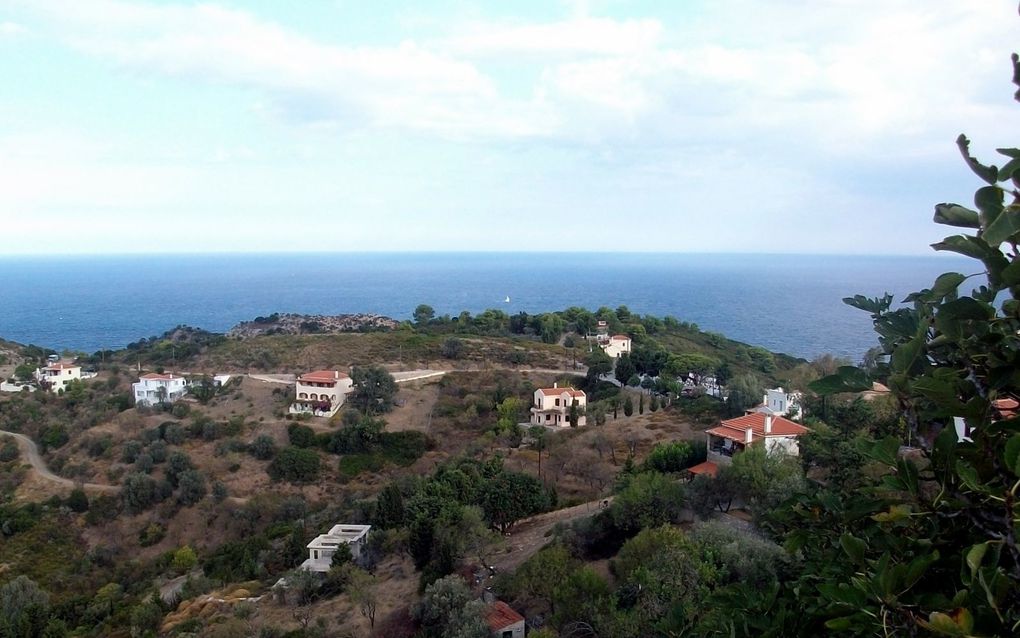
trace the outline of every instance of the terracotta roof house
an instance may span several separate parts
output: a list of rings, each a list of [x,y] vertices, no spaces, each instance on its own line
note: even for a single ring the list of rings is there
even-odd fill
[[[493,638],[523,638],[525,630],[525,618],[503,601],[497,600],[488,605],[485,614],[485,618]]]
[[[62,391],[69,382],[75,380],[79,380],[83,378],[81,365],[72,363],[58,362],[38,369],[35,374],[36,380],[45,388],[55,393]]]
[[[624,354],[628,354],[632,352],[632,339],[627,335],[617,334],[619,335],[613,335],[604,340],[600,338],[599,343],[606,354],[613,358],[618,358]]]
[[[540,388],[535,391],[530,421],[532,425],[540,425],[570,427],[569,421],[571,406],[576,405],[578,414],[577,427],[586,425],[585,409],[586,405],[586,395],[583,391],[568,387],[559,388],[555,383],[553,388]]]
[[[786,418],[760,412],[750,412],[743,416],[723,421],[716,427],[706,430],[708,452],[706,462],[689,470],[699,469],[698,473],[706,473],[714,476],[718,469],[718,464],[728,464],[734,455],[739,453],[751,445],[764,445],[768,452],[778,452],[795,456],[799,454],[797,438],[809,431],[807,428]]]
[[[343,404],[347,394],[353,390],[353,383],[350,377],[346,373],[335,370],[319,370],[306,373],[297,378],[295,386],[295,400],[290,407],[289,412],[293,414],[309,413],[315,416],[332,417]]]
[[[1011,396],[1006,396],[992,401],[992,407],[995,413],[994,422],[1007,420],[1015,418],[1020,412],[1020,400]],[[972,442],[973,440],[971,435],[974,428],[967,424],[963,417],[953,417],[954,424],[957,434],[958,440],[964,442]]]
[[[171,403],[183,397],[188,392],[188,382],[183,376],[171,373],[148,373],[140,377],[138,382],[131,385],[136,405],[152,405],[162,402],[160,401]]]

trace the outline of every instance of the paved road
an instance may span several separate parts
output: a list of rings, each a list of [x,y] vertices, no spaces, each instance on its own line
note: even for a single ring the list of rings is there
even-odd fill
[[[0,435],[12,436],[16,441],[22,453],[35,472],[42,478],[69,488],[73,488],[77,485],[73,480],[58,476],[51,471],[40,456],[37,445],[28,437],[23,434],[0,430]],[[85,483],[82,487],[86,490],[90,491],[108,493],[116,493],[120,491],[120,486],[89,483]]]

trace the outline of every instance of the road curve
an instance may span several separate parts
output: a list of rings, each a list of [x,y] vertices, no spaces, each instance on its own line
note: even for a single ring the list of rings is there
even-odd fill
[[[72,489],[77,486],[75,481],[55,474],[51,471],[40,456],[36,443],[23,434],[0,430],[0,435],[6,435],[14,438],[20,450],[38,476],[44,479]],[[120,491],[120,486],[90,483],[85,483],[81,486],[84,490],[106,493],[116,493]]]

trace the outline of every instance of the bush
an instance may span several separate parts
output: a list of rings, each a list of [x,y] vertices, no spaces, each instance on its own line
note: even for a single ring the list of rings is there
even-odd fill
[[[134,463],[138,456],[142,451],[143,445],[141,441],[135,440],[130,440],[123,443],[121,454],[121,461],[127,464]]]
[[[19,456],[19,450],[15,442],[7,441],[0,449],[0,462],[8,462],[17,459]]]
[[[155,481],[147,475],[138,473],[131,473],[125,478],[121,495],[125,508],[132,513],[137,513],[143,511],[153,505],[157,501],[156,485]]]
[[[193,469],[183,471],[179,476],[179,485],[178,502],[184,505],[192,505],[204,498],[207,492],[206,484],[204,476],[198,471]]]
[[[151,522],[139,532],[138,538],[140,546],[147,547],[158,543],[166,536],[166,528],[155,522]]]
[[[271,436],[263,434],[259,436],[249,445],[249,453],[257,459],[264,460],[270,460],[276,455],[276,445],[274,440]]]
[[[317,442],[314,430],[307,426],[291,423],[287,429],[289,441],[291,445],[300,448],[311,448],[316,446]]]
[[[674,442],[656,444],[644,463],[645,469],[665,473],[673,473],[681,471],[705,460],[706,456],[706,450],[703,442],[698,442],[700,445],[684,441],[672,441]]]
[[[292,446],[281,449],[267,469],[268,474],[275,480],[285,480],[293,482],[309,482],[317,479],[320,469],[320,459],[317,452]]]
[[[174,571],[178,573],[184,573],[190,571],[198,562],[196,552],[189,546],[185,545],[174,552],[171,566]]]
[[[83,489],[74,488],[67,499],[67,505],[72,511],[80,513],[88,511],[89,507],[89,500]]]

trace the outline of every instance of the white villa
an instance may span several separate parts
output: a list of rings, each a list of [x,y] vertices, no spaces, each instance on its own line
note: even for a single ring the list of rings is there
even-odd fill
[[[133,395],[136,405],[147,406],[155,405],[161,401],[171,403],[182,398],[188,392],[188,381],[183,376],[172,373],[163,374],[159,373],[148,373],[140,377],[138,382],[132,384]]]
[[[553,388],[543,388],[535,390],[530,422],[533,425],[560,426],[569,427],[570,407],[576,404],[578,413],[577,426],[586,426],[585,410],[586,406],[586,394],[582,391],[568,387],[560,388],[555,383]]]
[[[289,408],[291,414],[309,413],[315,416],[329,417],[335,415],[344,402],[346,397],[353,389],[352,379],[345,373],[335,370],[321,370],[303,374],[297,379],[295,389],[295,400]]]
[[[604,339],[600,336],[599,340],[599,344],[607,355],[613,358],[618,358],[624,354],[628,354],[632,352],[632,341],[629,336],[621,334],[617,334]]]
[[[356,561],[360,558],[363,547],[367,542],[371,525],[351,525],[337,524],[332,527],[328,533],[319,535],[308,544],[309,557],[300,565],[299,569],[313,572],[324,573],[330,570],[334,554],[339,546],[345,544],[350,548],[352,558]]]
[[[707,461],[688,469],[691,474],[705,474],[715,476],[720,464],[729,464],[735,454],[738,454],[751,445],[764,445],[768,453],[781,453],[795,456],[799,455],[798,437],[808,432],[807,428],[786,418],[765,413],[752,411],[743,416],[721,422],[719,426],[706,430],[707,440]]]
[[[40,385],[55,393],[63,391],[69,382],[75,380],[79,380],[83,378],[81,366],[77,364],[58,362],[36,370],[35,376]]]
[[[791,412],[798,416],[801,412],[800,400],[802,394],[798,392],[786,393],[782,387],[774,389],[768,389],[763,397],[762,405],[755,408],[757,411],[776,416],[788,416]]]

